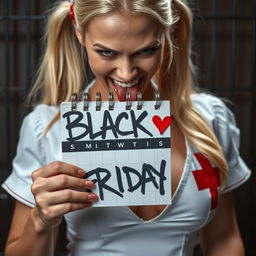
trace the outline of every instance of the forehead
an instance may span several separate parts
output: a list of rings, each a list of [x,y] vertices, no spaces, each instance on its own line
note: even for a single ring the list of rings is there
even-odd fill
[[[159,39],[162,36],[163,32],[159,24],[158,24],[151,18],[147,15],[140,15],[117,13],[109,15],[103,15],[94,17],[88,24],[85,33],[85,37],[86,41],[90,41],[92,43],[100,42],[104,43],[113,44],[110,46],[127,45],[132,45],[133,43],[140,44],[146,43],[147,41]]]

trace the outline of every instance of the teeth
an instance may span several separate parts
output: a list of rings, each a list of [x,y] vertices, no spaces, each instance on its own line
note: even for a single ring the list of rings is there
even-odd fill
[[[134,86],[136,83],[137,85],[137,83],[139,79],[138,77],[134,82],[130,83],[122,83],[113,79],[114,83],[118,85],[119,86],[126,88],[128,88]]]

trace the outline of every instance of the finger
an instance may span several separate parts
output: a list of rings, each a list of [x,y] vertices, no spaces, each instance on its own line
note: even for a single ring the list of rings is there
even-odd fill
[[[44,218],[45,222],[48,222],[65,214],[73,211],[87,208],[91,206],[93,204],[91,203],[64,203],[62,204],[52,205],[46,209],[42,210],[43,216],[43,220]]]
[[[96,194],[88,192],[82,191],[78,191],[70,189],[66,189],[62,190],[59,190],[54,192],[46,193],[36,198],[37,203],[41,208],[45,208],[49,206],[50,205],[54,205],[66,203],[90,203],[95,202],[98,198]]]
[[[63,174],[64,174],[76,177],[84,177],[86,172],[77,166],[69,164],[64,162],[58,161],[56,161],[42,168],[38,169],[32,173],[32,176],[33,180],[40,177],[43,178],[51,177],[56,175]]]
[[[79,178],[67,175],[61,174],[59,175],[43,179],[41,179],[33,184],[34,190],[39,192],[42,191],[53,191],[70,188],[71,189],[89,190],[93,188],[94,186],[94,182],[90,180],[87,180],[83,178]]]

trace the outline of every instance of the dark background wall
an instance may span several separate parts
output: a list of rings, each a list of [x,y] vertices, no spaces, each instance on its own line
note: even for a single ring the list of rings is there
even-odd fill
[[[195,15],[193,48],[195,52],[194,61],[199,69],[199,82],[202,88],[212,91],[217,95],[229,99],[234,103],[228,106],[235,112],[238,126],[241,130],[241,154],[251,169],[255,171],[256,157],[256,72],[256,0],[190,0],[189,2]],[[22,119],[29,110],[24,104],[24,100],[31,85],[32,79],[42,51],[41,40],[45,23],[45,11],[55,1],[39,0],[35,1],[31,0],[0,0],[0,153],[0,182],[1,184],[11,171],[11,161],[15,154],[19,130]],[[256,196],[255,173],[253,172],[250,180],[243,186],[235,191],[236,206],[238,219],[246,250],[246,255],[255,255],[256,243]],[[3,250],[9,228],[14,201],[6,194],[4,190],[0,188],[0,252]],[[57,252],[63,252],[65,247],[65,229],[63,225],[57,248]],[[195,253],[200,256],[200,251]]]

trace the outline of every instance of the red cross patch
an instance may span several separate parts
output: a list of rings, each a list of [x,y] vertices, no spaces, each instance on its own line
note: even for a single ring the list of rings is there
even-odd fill
[[[220,185],[220,181],[218,168],[212,166],[209,160],[200,153],[194,153],[195,156],[202,168],[198,170],[192,171],[195,180],[199,191],[201,190],[208,189],[210,190],[211,200],[211,210],[217,208],[218,198],[218,188]]]

